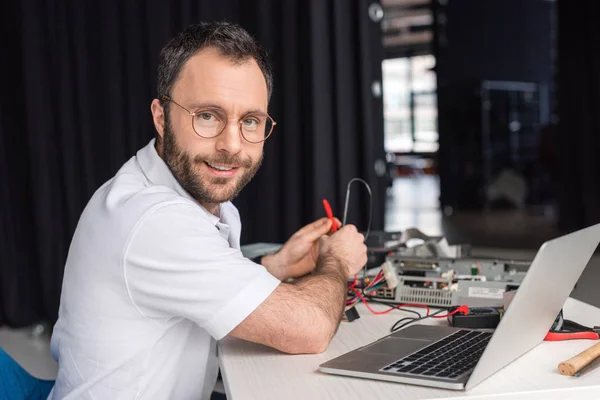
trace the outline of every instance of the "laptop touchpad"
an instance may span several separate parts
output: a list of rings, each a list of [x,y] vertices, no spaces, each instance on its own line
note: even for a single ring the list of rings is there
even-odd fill
[[[402,354],[408,354],[426,346],[433,341],[429,340],[404,338],[396,338],[390,337],[374,343],[359,350],[362,352],[367,352],[370,354],[380,354],[384,355],[395,354],[402,356]]]

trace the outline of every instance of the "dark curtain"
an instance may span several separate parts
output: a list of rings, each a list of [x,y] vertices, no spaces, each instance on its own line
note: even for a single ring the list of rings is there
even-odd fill
[[[557,87],[559,120],[556,140],[557,144],[557,168],[560,175],[559,212],[559,223],[562,230],[571,231],[600,222],[600,146],[600,26],[598,22],[600,15],[600,2],[593,0],[582,0],[578,1],[560,0],[558,4],[558,83]]]
[[[373,229],[383,228],[385,182],[376,174],[376,160],[384,160],[381,98],[371,95],[372,82],[381,80],[380,26],[369,19],[367,0],[306,0],[134,1],[106,0],[100,1],[28,0],[2,3],[2,93],[0,107],[0,263],[0,324],[19,326],[39,321],[54,321],[57,314],[64,264],[73,232],[82,211],[93,192],[154,136],[149,105],[155,94],[155,72],[159,51],[174,34],[193,22],[228,19],[245,27],[268,49],[274,69],[275,90],[269,110],[279,125],[265,147],[265,161],[259,174],[235,202],[242,214],[243,242],[282,241],[301,226],[324,215],[320,199],[328,198],[337,214],[341,216],[347,181],[356,176],[368,181],[373,191]],[[365,230],[368,216],[366,197],[356,194],[347,220]]]

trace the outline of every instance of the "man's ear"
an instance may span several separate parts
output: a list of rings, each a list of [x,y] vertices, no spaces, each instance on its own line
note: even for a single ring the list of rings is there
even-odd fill
[[[164,136],[164,127],[165,121],[164,110],[160,103],[159,99],[154,99],[151,104],[151,110],[154,124],[156,130],[162,139]]]

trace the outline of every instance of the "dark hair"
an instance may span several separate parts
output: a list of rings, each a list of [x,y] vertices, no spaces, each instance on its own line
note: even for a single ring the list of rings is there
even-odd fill
[[[208,48],[217,49],[223,56],[228,58],[235,63],[242,63],[252,58],[256,61],[265,78],[269,99],[272,92],[273,80],[270,66],[267,61],[267,53],[248,32],[236,24],[225,22],[212,22],[191,25],[172,39],[161,51],[159,63],[157,81],[158,98],[163,104],[162,96],[170,96],[174,85],[184,64],[194,55],[201,50]]]

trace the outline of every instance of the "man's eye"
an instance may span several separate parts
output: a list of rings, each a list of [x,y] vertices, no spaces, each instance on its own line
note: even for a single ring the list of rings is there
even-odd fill
[[[210,121],[212,117],[213,119],[214,117],[214,115],[210,113],[201,113],[198,115],[200,119],[207,121]]]
[[[245,119],[243,122],[245,126],[250,127],[254,127],[258,125],[259,123],[259,121],[255,119]]]

